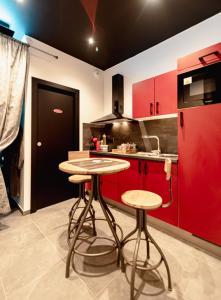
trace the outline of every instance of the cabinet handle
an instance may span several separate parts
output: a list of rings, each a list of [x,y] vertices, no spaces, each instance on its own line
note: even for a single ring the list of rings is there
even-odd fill
[[[138,164],[138,172],[140,175],[142,170],[141,169],[141,161],[139,159]]]
[[[148,172],[147,163],[146,161],[144,164],[144,173],[146,176]]]
[[[180,127],[184,127],[184,118],[182,110],[180,113]]]
[[[205,63],[205,62],[204,58],[213,54],[217,56],[219,58],[221,58],[221,56],[219,52],[220,51],[214,51],[212,52],[207,54],[200,57],[199,58],[199,59],[201,63]]]
[[[153,103],[151,101],[150,106],[150,114],[153,115]]]
[[[159,102],[157,100],[156,105],[156,113],[159,114]]]

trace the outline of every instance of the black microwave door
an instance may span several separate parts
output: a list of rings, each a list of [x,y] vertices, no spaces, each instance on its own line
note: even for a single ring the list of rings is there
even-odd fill
[[[178,93],[179,91],[178,97],[179,101],[178,104],[178,108],[192,107],[195,106],[206,105],[221,102],[221,63],[216,64],[186,73],[182,74],[178,76]]]

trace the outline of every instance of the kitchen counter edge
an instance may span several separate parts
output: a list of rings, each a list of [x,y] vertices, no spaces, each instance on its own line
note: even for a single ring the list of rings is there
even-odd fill
[[[122,154],[110,152],[95,151],[91,150],[90,153],[90,154],[94,155],[103,156],[109,156],[125,158],[138,159],[148,160],[155,161],[159,161],[164,162],[166,158],[164,157],[153,157],[149,156],[149,157],[141,155],[136,154]],[[166,157],[171,159],[172,163],[178,163],[178,158],[170,157]]]

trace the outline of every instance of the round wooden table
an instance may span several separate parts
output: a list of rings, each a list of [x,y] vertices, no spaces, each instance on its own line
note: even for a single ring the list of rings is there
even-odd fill
[[[130,163],[124,160],[119,159],[105,158],[85,158],[83,159],[79,159],[62,162],[59,166],[59,169],[64,172],[71,174],[88,175],[92,175],[91,186],[91,191],[89,199],[87,204],[80,215],[78,220],[79,224],[76,229],[76,232],[69,250],[66,263],[66,278],[70,277],[69,276],[71,259],[73,253],[77,253],[84,256],[97,256],[106,255],[107,252],[104,253],[94,254],[79,253],[75,248],[76,243],[79,236],[88,213],[93,200],[98,200],[107,222],[113,235],[116,244],[116,248],[118,248],[118,265],[122,259],[121,250],[121,245],[120,241],[116,232],[116,223],[113,215],[105,202],[102,197],[100,189],[100,175],[111,174],[117,173],[124,170],[128,169],[130,167]]]

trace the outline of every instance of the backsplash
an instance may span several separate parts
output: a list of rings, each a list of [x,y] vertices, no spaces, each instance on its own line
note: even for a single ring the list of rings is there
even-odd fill
[[[155,139],[150,139],[142,138],[148,135],[155,135],[159,137],[160,143],[161,153],[177,153],[177,118],[165,118],[167,119],[162,119],[143,121],[124,122],[120,123],[103,125],[97,125],[89,123],[83,123],[83,149],[86,150],[92,149],[93,145],[94,144],[90,142],[92,137],[97,137],[100,141],[104,132],[107,137],[107,144],[109,145],[109,149],[115,148],[122,143],[136,143],[138,151],[150,151],[158,148]]]

